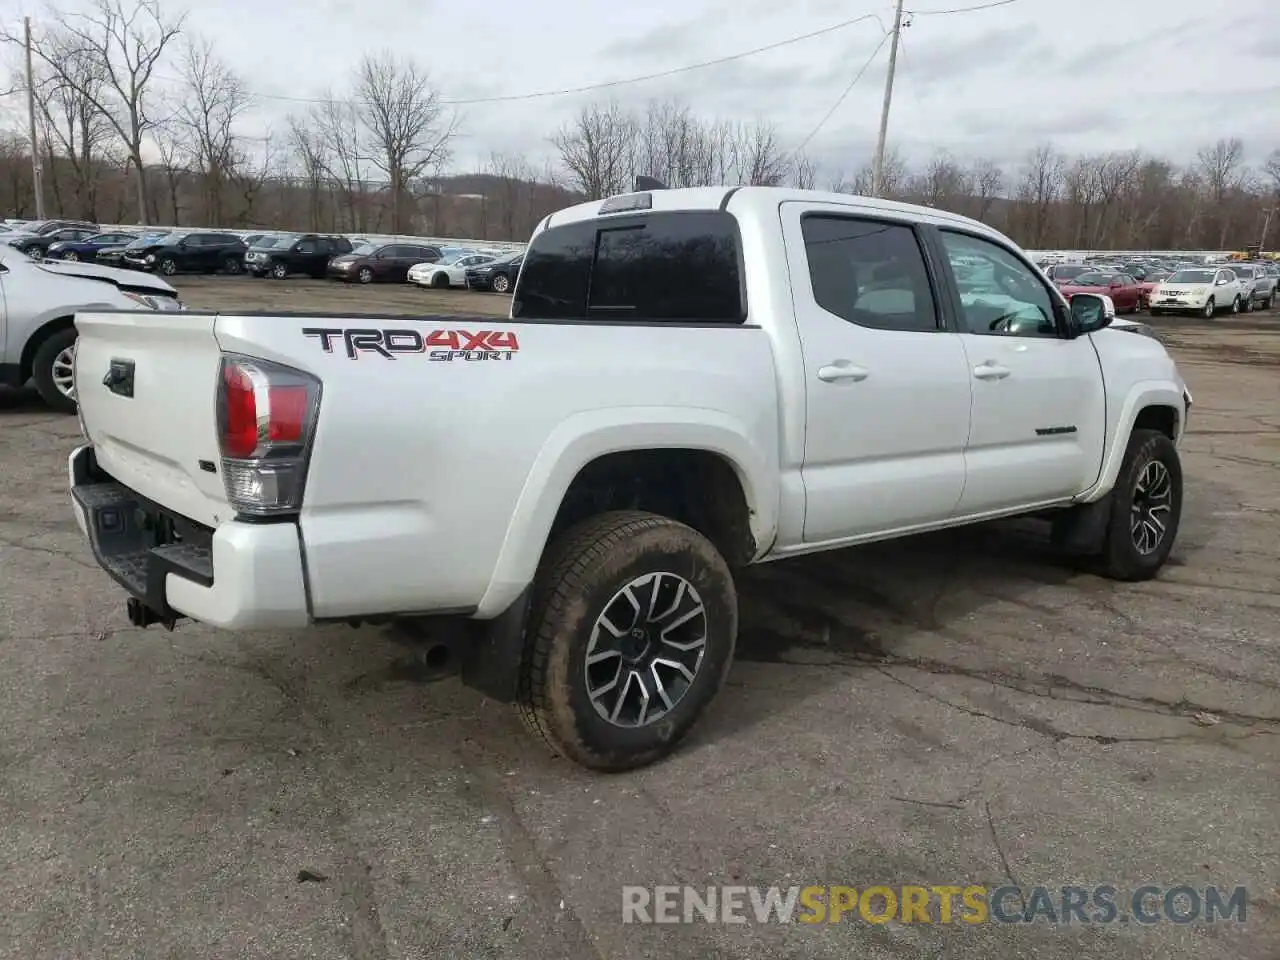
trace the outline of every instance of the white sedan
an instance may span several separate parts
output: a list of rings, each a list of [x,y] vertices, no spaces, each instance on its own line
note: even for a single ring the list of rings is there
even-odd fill
[[[407,277],[409,282],[425,287],[437,288],[466,287],[465,273],[468,268],[480,265],[494,260],[493,256],[482,254],[462,254],[451,257],[447,256],[438,262],[417,264],[409,269]]]

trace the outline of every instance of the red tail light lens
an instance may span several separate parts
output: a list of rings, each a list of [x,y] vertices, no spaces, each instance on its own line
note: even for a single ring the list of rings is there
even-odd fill
[[[266,361],[229,355],[223,358],[217,402],[222,474],[229,502],[242,514],[268,516],[296,513],[300,505],[320,399],[320,382],[309,374]]]
[[[258,418],[254,386],[248,372],[233,363],[226,363],[222,370],[221,429],[220,445],[224,457],[250,458],[258,447]]]

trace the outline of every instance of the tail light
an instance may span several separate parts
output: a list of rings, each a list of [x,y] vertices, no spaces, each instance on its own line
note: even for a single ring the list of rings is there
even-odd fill
[[[300,511],[321,394],[321,382],[310,374],[267,361],[234,355],[223,355],[217,393],[217,415],[223,481],[228,501],[239,514],[256,517],[273,517],[294,514]]]

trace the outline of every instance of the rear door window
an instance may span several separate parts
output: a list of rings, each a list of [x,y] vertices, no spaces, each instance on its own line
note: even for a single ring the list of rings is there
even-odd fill
[[[538,235],[528,249],[513,303],[513,317],[535,319],[742,323],[746,317],[737,225],[732,216],[722,211],[659,212],[594,220],[553,227]]]

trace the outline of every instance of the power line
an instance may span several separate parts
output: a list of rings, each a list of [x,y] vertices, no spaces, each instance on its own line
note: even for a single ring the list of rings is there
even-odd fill
[[[914,16],[947,15],[974,12],[997,8],[1017,2],[1019,0],[994,0],[991,2],[967,7],[938,10],[911,10],[910,13]]]
[[[598,82],[579,86],[522,93],[469,98],[441,99],[440,104],[448,106],[460,106],[529,101],[591,92],[652,81],[725,64],[768,52],[839,31],[862,22],[880,19],[874,14],[868,14],[835,23],[829,26],[744,51],[664,70],[641,75]],[[358,98],[335,98],[291,96],[251,92],[253,99],[316,105],[359,103]],[[181,83],[180,79],[156,74],[155,78],[164,82]]]
[[[893,31],[886,31],[882,36],[878,44],[833,105],[818,123],[794,150],[793,154],[800,154],[808,144],[820,131],[839,108],[869,68]]]

